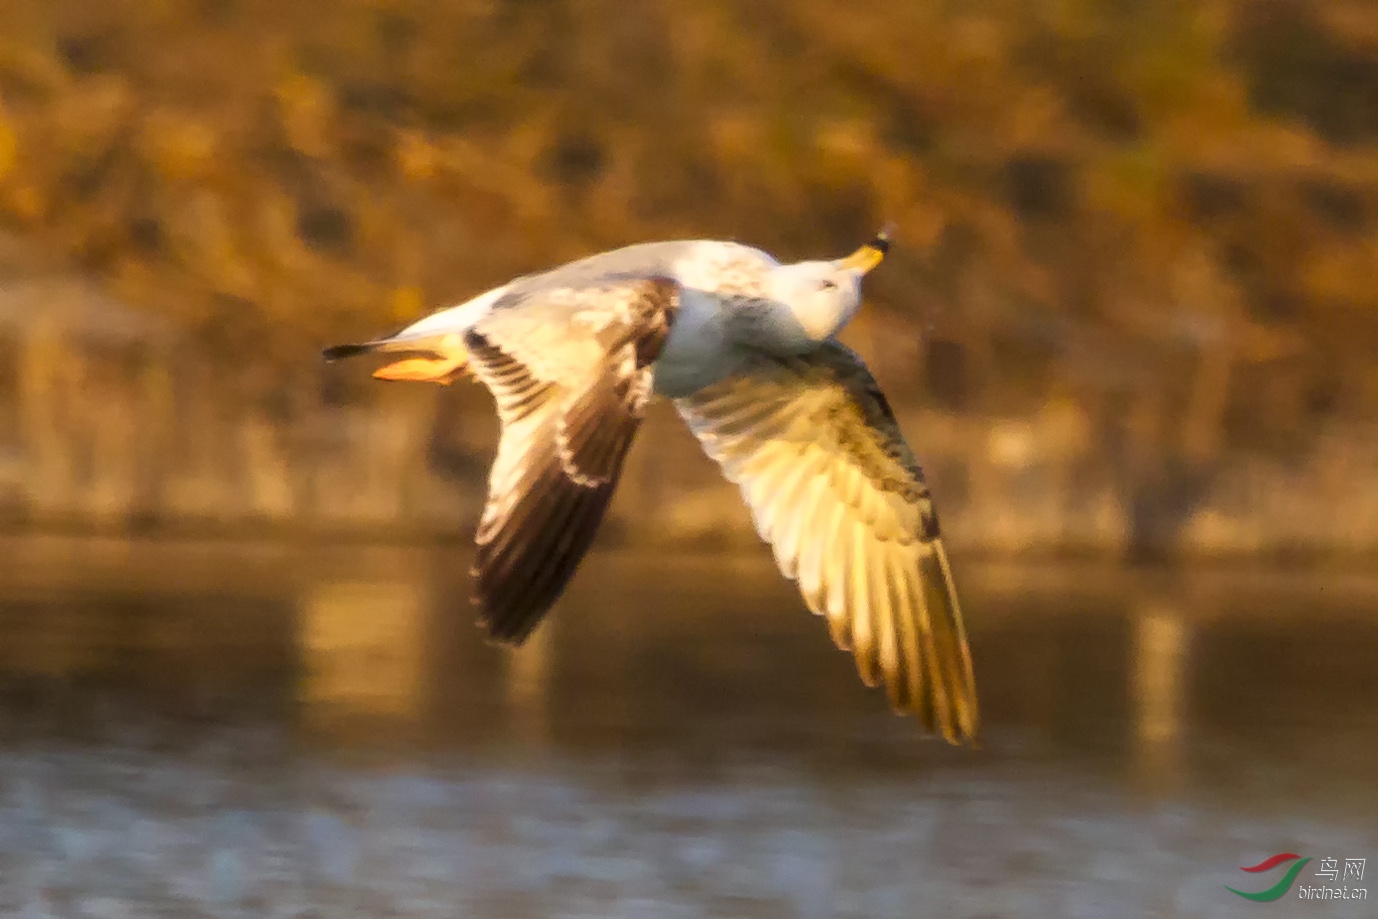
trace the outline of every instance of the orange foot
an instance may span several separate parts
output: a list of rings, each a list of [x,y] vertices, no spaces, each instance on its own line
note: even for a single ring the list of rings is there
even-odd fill
[[[384,380],[399,381],[427,381],[447,385],[465,373],[467,361],[463,356],[456,358],[408,358],[380,368],[373,373],[373,377]]]

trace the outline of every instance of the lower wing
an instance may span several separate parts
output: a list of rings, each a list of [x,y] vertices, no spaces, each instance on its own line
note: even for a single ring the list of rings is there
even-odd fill
[[[927,728],[954,744],[973,740],[978,727],[978,708],[971,660],[956,591],[929,490],[883,394],[861,359],[835,341],[808,355],[783,361],[762,357],[742,373],[676,401],[677,408],[706,451],[741,490],[761,537],[771,544],[780,572],[796,582],[810,610],[827,619],[833,642],[854,655],[861,678],[871,687],[883,683],[894,709],[916,715]]]

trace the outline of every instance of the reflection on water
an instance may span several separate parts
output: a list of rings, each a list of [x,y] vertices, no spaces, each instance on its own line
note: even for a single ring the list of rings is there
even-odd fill
[[[520,652],[506,656],[506,690],[514,729],[525,740],[538,745],[551,739],[549,714],[551,647],[553,630],[539,628],[524,644]]]
[[[464,550],[325,549],[25,540],[1,547],[17,563],[0,576],[0,911],[36,915],[467,915],[990,916],[1245,915],[1262,908],[1225,892],[1240,868],[1277,852],[1378,858],[1378,792],[1372,781],[1378,730],[1378,579],[966,565],[963,573],[986,726],[978,752],[918,741],[911,722],[890,715],[767,560],[675,560],[603,554],[592,558],[548,623],[515,655],[484,643],[467,602]],[[1307,915],[1371,916],[1346,904],[1306,903]]]
[[[378,582],[343,580],[308,584],[301,594],[297,635],[301,666],[298,700],[306,718],[329,729],[331,724],[371,724],[384,719],[403,726],[416,721],[421,714],[427,665],[425,657],[427,605],[421,585],[414,582]]]
[[[1187,640],[1189,633],[1181,613],[1172,608],[1146,604],[1134,612],[1134,640],[1132,673],[1137,747],[1134,756],[1141,777],[1146,783],[1168,788],[1181,771],[1182,734],[1185,697],[1185,674],[1189,664]]]

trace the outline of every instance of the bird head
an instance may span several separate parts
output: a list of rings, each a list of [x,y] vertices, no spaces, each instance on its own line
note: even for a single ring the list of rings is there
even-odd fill
[[[841,259],[805,261],[777,267],[767,277],[767,293],[774,300],[787,306],[811,338],[816,341],[823,341],[837,333],[855,314],[860,307],[862,278],[882,261],[889,249],[893,227],[887,224],[873,239],[849,255]]]

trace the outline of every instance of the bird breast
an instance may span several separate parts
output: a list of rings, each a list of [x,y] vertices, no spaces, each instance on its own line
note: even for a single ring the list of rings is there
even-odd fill
[[[699,290],[685,289],[680,299],[679,307],[664,347],[654,366],[655,392],[673,398],[680,398],[691,394],[733,372],[740,364],[742,354],[727,337],[724,304],[719,296]]]

